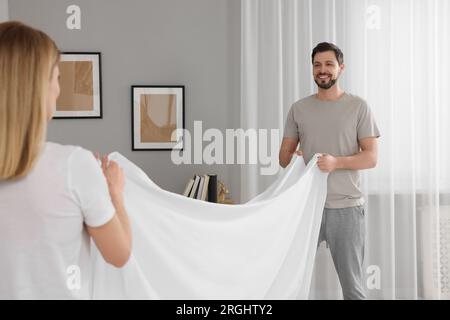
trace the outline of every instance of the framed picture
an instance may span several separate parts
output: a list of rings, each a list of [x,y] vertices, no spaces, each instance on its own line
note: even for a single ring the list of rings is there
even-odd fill
[[[184,86],[140,86],[134,85],[132,88],[132,150],[136,151],[143,150],[183,150],[183,130],[174,131],[177,129],[184,129]]]
[[[61,54],[61,60],[59,65],[60,73],[60,95],[58,99],[54,118],[58,119],[81,118],[102,118],[101,70],[101,53],[97,52],[65,52]]]

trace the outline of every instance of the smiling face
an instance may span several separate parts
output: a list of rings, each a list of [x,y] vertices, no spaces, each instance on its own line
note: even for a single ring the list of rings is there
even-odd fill
[[[329,89],[335,85],[340,75],[344,69],[344,64],[339,65],[335,55],[334,51],[327,51],[323,52],[319,52],[314,56],[313,69],[313,76],[316,83],[320,88],[325,89]]]

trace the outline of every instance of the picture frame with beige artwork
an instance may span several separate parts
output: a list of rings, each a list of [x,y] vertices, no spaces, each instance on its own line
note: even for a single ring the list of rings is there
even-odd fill
[[[134,85],[131,87],[132,103],[132,151],[155,150],[183,150],[184,144],[183,139],[185,99],[185,87],[182,85]]]
[[[101,52],[62,52],[59,65],[60,73],[60,94],[58,98],[55,112],[53,118],[58,119],[102,118],[102,97],[101,74]]]

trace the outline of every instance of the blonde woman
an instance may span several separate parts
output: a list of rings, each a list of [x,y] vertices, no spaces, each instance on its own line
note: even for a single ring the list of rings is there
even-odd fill
[[[103,158],[101,169],[92,153],[75,146],[67,146],[46,142],[46,128],[54,110],[59,92],[59,52],[54,42],[44,33],[18,22],[0,23],[0,299],[91,299],[90,242],[91,236],[106,261],[117,267],[122,267],[128,260],[131,249],[131,232],[123,200],[124,178],[123,173],[116,163]]]

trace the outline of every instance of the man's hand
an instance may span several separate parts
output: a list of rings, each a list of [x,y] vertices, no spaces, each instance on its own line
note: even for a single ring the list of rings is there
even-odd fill
[[[318,159],[317,164],[320,170],[324,172],[330,173],[337,169],[338,163],[338,159],[335,157],[331,155],[325,153],[318,157]]]

